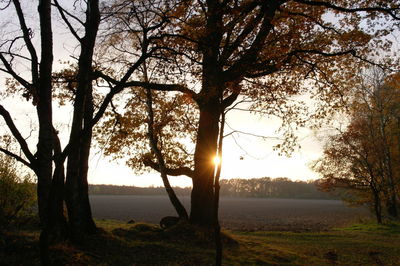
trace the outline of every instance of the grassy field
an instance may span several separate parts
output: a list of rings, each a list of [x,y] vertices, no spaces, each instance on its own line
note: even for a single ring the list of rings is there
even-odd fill
[[[322,232],[275,232],[262,231],[248,232],[230,231],[224,232],[224,251],[223,264],[228,265],[400,265],[400,224],[388,224],[379,226],[372,223],[366,223]],[[97,224],[103,230],[100,234],[90,237],[82,246],[74,246],[67,242],[50,247],[53,265],[212,265],[214,260],[212,238],[207,232],[199,232],[188,226],[182,226],[163,231],[157,225],[137,223],[133,225],[111,220],[98,220]],[[39,265],[38,238],[38,231],[32,230],[10,231],[2,236],[0,242],[0,265]]]

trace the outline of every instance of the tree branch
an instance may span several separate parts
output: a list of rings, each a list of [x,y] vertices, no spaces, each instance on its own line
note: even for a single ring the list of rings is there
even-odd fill
[[[130,87],[139,87],[153,90],[164,91],[178,91],[189,95],[195,98],[197,94],[193,91],[187,88],[186,86],[178,84],[163,84],[146,82],[138,81],[130,81],[124,82],[118,81],[103,73],[99,71],[95,71],[95,75],[107,81],[108,82],[117,86],[125,88]]]
[[[33,84],[37,85],[39,80],[39,76],[38,63],[39,62],[37,54],[33,44],[30,38],[31,38],[31,31],[32,30],[27,27],[23,12],[19,0],[13,0],[14,5],[16,10],[20,25],[23,35],[24,41],[26,45],[32,60],[31,65],[32,80]]]
[[[294,56],[301,53],[306,54],[306,53],[311,54],[315,54],[327,57],[332,57],[346,55],[350,54],[354,56],[357,56],[357,54],[355,50],[353,49],[345,51],[331,53],[318,50],[314,49],[306,50],[297,49],[299,50],[294,50],[290,52],[287,54],[289,57]]]
[[[243,42],[254,29],[258,23],[262,20],[263,16],[263,12],[259,12],[259,14],[251,19],[243,28],[241,32],[232,43],[225,46],[220,57],[222,62],[225,62],[232,54]],[[228,35],[229,37],[232,31],[233,31],[234,27],[238,22],[240,24],[244,22],[240,18],[244,18],[245,16],[256,8],[258,4],[254,1],[249,4],[244,4],[245,6],[238,16],[231,21],[225,26],[229,30]]]
[[[0,70],[10,75],[16,80],[25,88],[34,95],[36,94],[32,91],[32,84],[30,83],[15,72],[8,61],[6,59],[3,54],[4,53],[0,53],[0,59],[2,62],[5,68]]]
[[[165,169],[167,174],[171,176],[179,176],[184,175],[189,177],[192,178],[194,177],[194,171],[188,167],[171,168],[167,168],[167,166]],[[159,172],[159,165],[151,160],[149,159],[144,159],[143,162],[144,165],[153,169]]]
[[[227,107],[228,107],[234,103],[240,94],[240,89],[239,89],[235,91],[230,95],[224,99],[222,101],[222,107],[224,111]]]
[[[29,148],[25,140],[17,128],[8,111],[1,105],[0,106],[0,114],[4,119],[6,123],[12,134],[18,142],[24,154],[30,162],[32,165],[36,160],[34,156],[30,151]]]
[[[315,6],[325,7],[344,12],[348,13],[363,12],[361,11],[368,12],[379,12],[386,13],[396,20],[400,20],[400,17],[395,14],[394,12],[400,10],[400,7],[394,8],[386,8],[377,6],[373,7],[368,7],[348,8],[344,7],[333,4],[328,2],[320,1],[297,0],[296,0],[293,0],[294,2],[301,3],[306,5]]]
[[[54,4],[53,4],[58,10],[61,16],[61,17],[66,24],[70,31],[73,36],[80,42],[82,41],[82,40],[81,36],[80,38],[76,31],[73,27],[69,20],[67,18],[65,14],[66,14],[74,18],[80,22],[83,26],[82,22],[75,17],[70,14],[64,9],[61,6],[57,0],[54,0]]]
[[[27,161],[25,160],[21,157],[5,149],[0,147],[0,152],[2,152],[7,155],[15,159],[25,165],[33,170],[33,165]]]
[[[264,1],[260,10],[263,15],[263,20],[255,37],[253,41],[250,46],[236,62],[224,72],[226,77],[233,77],[236,79],[244,74],[241,73],[246,73],[257,60],[257,55],[262,48],[266,39],[273,28],[273,26],[271,23],[275,14],[275,12],[278,8],[280,4],[278,1]]]

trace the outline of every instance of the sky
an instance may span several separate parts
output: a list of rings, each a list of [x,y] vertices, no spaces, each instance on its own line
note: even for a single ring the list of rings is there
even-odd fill
[[[318,174],[312,171],[309,167],[313,160],[318,159],[322,154],[323,141],[318,136],[318,132],[303,128],[297,131],[301,148],[296,149],[290,157],[278,156],[278,151],[274,151],[273,146],[277,143],[273,139],[280,136],[276,131],[281,123],[275,118],[262,117],[243,111],[231,110],[227,116],[227,122],[229,126],[225,127],[227,133],[232,129],[249,133],[271,137],[264,140],[260,138],[244,134],[235,134],[236,141],[230,136],[224,138],[221,179],[237,178],[286,177],[293,180],[313,180],[319,178]],[[149,186],[162,186],[162,180],[159,174],[154,171],[141,175],[136,174],[121,160],[117,161],[103,155],[102,151],[95,147],[91,151],[89,166],[88,181],[92,184],[106,184],[136,186],[144,187]],[[10,111],[18,127],[30,145],[31,151],[35,150],[36,137],[34,132],[36,120],[34,107],[27,101],[17,97],[10,99],[3,99],[1,103]],[[72,119],[72,110],[67,107],[54,107],[54,116],[55,124],[60,133],[61,142],[64,146],[68,138],[70,123]],[[191,185],[191,179],[187,177],[170,177],[170,181],[173,186],[187,187]],[[0,132],[6,132],[6,126],[0,120]]]
[[[321,156],[323,143],[315,135],[313,131],[304,128],[299,130],[298,134],[300,139],[299,143],[301,148],[294,151],[291,157],[279,156],[277,151],[272,150],[276,141],[268,140],[262,140],[256,137],[242,134],[236,136],[236,143],[232,137],[224,138],[221,177],[223,179],[238,178],[285,177],[295,180],[313,180],[319,178],[319,175],[311,170],[309,166],[313,160],[315,160]],[[162,186],[162,181],[160,175],[154,171],[150,173],[139,176],[137,175],[121,161],[110,161],[112,158],[103,158],[101,151],[95,151],[92,155],[90,161],[89,182],[93,184],[108,184],[123,185],[146,186]],[[253,114],[241,111],[232,111],[227,117],[229,125],[234,129],[261,135],[267,135],[271,137],[279,137],[279,134],[273,134],[278,127],[279,121],[273,118],[261,118]],[[170,181],[173,186],[178,186],[182,187],[191,186],[191,178],[183,177],[170,177]]]

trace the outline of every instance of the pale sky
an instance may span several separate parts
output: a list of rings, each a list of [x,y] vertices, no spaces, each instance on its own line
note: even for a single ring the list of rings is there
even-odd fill
[[[310,180],[319,178],[318,174],[309,169],[309,163],[322,156],[322,143],[316,138],[311,130],[301,128],[298,132],[301,148],[294,151],[290,158],[278,155],[278,151],[274,151],[273,146],[277,143],[272,139],[262,140],[256,137],[247,135],[236,135],[236,143],[230,135],[224,139],[224,143],[221,178],[236,178],[285,177],[295,180]],[[91,153],[88,178],[90,184],[106,184],[144,186],[162,186],[162,181],[160,175],[154,171],[140,176],[136,175],[123,161],[116,161],[109,157],[103,156],[100,150],[93,148]],[[272,137],[280,137],[276,132],[280,124],[277,118],[266,118],[243,111],[231,110],[227,116],[227,122],[233,129],[254,134]],[[37,124],[36,111],[30,102],[17,97],[13,99],[4,99],[0,102],[8,109],[15,118],[15,122],[30,145],[32,151],[36,150],[35,144],[37,140],[34,132]],[[54,103],[54,123],[60,134],[62,145],[65,145],[69,135],[69,126],[72,119],[72,111],[70,107],[59,108]],[[170,177],[170,181],[173,186],[191,186],[191,178],[183,177]],[[7,130],[2,119],[0,125],[1,134]],[[226,125],[226,134],[231,130]]]
[[[273,151],[272,145],[275,143],[271,140],[261,140],[256,137],[246,135],[242,135],[236,138],[240,147],[236,144],[232,137],[225,138],[224,143],[221,178],[234,178],[285,177],[295,180],[310,180],[320,177],[308,167],[309,163],[322,155],[322,145],[310,130],[302,129],[299,133],[301,149],[296,150],[290,158],[278,155],[278,151]],[[162,186],[162,181],[160,175],[154,171],[148,174],[141,176],[135,175],[131,169],[125,166],[123,162],[109,162],[113,159],[101,157],[101,152],[93,152],[90,162],[89,182],[93,184],[109,184],[143,186]],[[278,121],[275,119],[262,119],[247,112],[239,111],[232,111],[228,116],[228,122],[234,129],[261,135],[275,136],[272,133],[277,129]],[[186,177],[170,177],[170,181],[173,186],[191,186],[191,179]]]

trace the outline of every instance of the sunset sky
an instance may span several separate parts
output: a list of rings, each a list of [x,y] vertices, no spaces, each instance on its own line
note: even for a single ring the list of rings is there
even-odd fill
[[[290,158],[278,155],[278,151],[273,151],[274,140],[262,140],[256,137],[242,134],[236,136],[236,143],[232,137],[226,137],[224,143],[221,178],[285,177],[295,180],[308,180],[318,178],[318,175],[308,168],[309,163],[321,156],[322,150],[322,144],[314,135],[312,131],[306,129],[302,129],[298,132],[299,136],[301,148],[295,151]],[[111,158],[104,158],[99,151],[92,153],[89,177],[89,182],[95,184],[110,184],[144,186],[162,186],[162,181],[160,175],[154,172],[140,176],[135,175],[131,169],[124,165],[124,162],[110,162]],[[278,128],[279,122],[277,119],[262,119],[258,116],[241,111],[232,111],[228,116],[228,123],[233,129],[265,136],[274,137],[280,136],[273,132]],[[170,177],[171,183],[175,186],[191,186],[191,179],[186,177]]]
[[[260,138],[244,134],[234,134],[235,140],[230,135],[224,139],[224,143],[221,178],[234,178],[285,177],[295,180],[310,180],[318,178],[318,174],[309,169],[309,164],[322,155],[322,144],[313,131],[304,128],[297,131],[301,148],[294,151],[291,157],[279,156],[277,151],[273,151],[273,146],[278,143],[274,139],[282,136],[276,133],[280,123],[278,119],[271,117],[262,117],[245,111],[231,110],[227,116],[226,134],[233,130],[270,137],[265,140]],[[154,171],[139,176],[126,166],[124,160],[116,161],[109,157],[105,157],[100,149],[94,148],[91,151],[89,175],[89,182],[93,184],[105,184],[147,186],[162,186],[162,181],[160,175]],[[27,142],[31,144],[31,150],[35,150],[36,137],[34,133],[36,125],[36,111],[30,103],[23,99],[17,97],[12,99],[3,99],[2,103],[11,113],[15,118],[16,123],[26,137],[30,135]],[[69,125],[72,119],[72,110],[67,107],[59,108],[54,104],[54,120],[64,146],[69,134]],[[170,177],[170,181],[173,186],[191,186],[191,179],[186,177]],[[2,133],[8,131],[2,120],[0,125]]]

